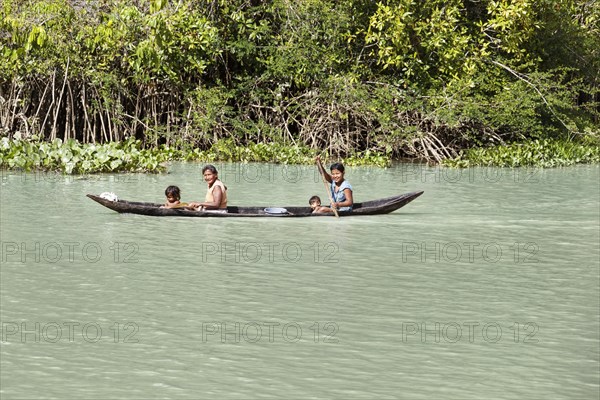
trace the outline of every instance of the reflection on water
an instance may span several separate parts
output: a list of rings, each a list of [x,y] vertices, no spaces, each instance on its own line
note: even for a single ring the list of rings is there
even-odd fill
[[[224,398],[322,398],[598,398],[599,384],[599,171],[597,166],[542,170],[478,168],[457,171],[402,163],[389,169],[348,168],[346,176],[354,187],[356,202],[424,189],[424,195],[391,215],[354,218],[282,219],[230,219],[160,218],[117,214],[85,198],[86,193],[114,192],[124,199],[162,202],[166,185],[178,184],[184,201],[202,200],[205,189],[199,164],[173,164],[168,175],[106,175],[77,177],[2,172],[0,184],[1,298],[2,345],[0,394],[5,398],[67,397],[79,398],[189,398],[218,396]],[[259,164],[216,164],[229,191],[230,205],[286,206],[307,204],[313,194],[324,196],[324,186],[312,167]]]

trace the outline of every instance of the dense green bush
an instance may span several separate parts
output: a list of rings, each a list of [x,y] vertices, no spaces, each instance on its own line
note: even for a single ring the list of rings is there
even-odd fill
[[[444,160],[444,165],[455,167],[488,166],[511,167],[522,167],[526,166],[541,167],[553,167],[566,166],[583,163],[600,163],[600,143],[577,143],[570,141],[561,141],[544,139],[521,143],[513,143],[509,145],[499,145],[491,147],[470,149],[463,152],[456,158]]]
[[[462,148],[549,138],[568,139],[577,134],[600,135],[600,9],[594,0],[478,0],[388,0],[384,1],[278,0],[263,2],[240,0],[100,0],[89,2],[62,0],[4,0],[0,6],[0,135],[12,138],[36,135],[48,141],[76,139],[83,143],[121,141],[132,136],[141,140],[144,148],[166,146],[187,152],[206,151],[225,138],[230,145],[242,147],[255,143],[303,147],[325,152],[338,158],[368,151],[389,157],[414,157],[437,162],[457,156]]]
[[[124,141],[99,144],[82,144],[72,139],[63,142],[60,138],[49,142],[34,138],[23,140],[0,138],[0,168],[30,171],[40,170],[61,172],[65,174],[83,174],[109,172],[164,172],[168,161],[233,162],[271,162],[287,164],[314,164],[317,152],[306,147],[290,146],[274,143],[250,143],[244,146],[235,145],[229,138],[218,141],[206,150],[197,149],[185,151],[164,145],[149,149],[143,149],[141,141],[130,138]],[[390,164],[390,158],[367,151],[365,154],[354,154],[342,161],[349,165],[376,165],[384,167]],[[322,156],[327,160],[327,155]]]
[[[27,171],[38,170],[49,170],[58,171],[68,174],[79,174],[103,172],[120,172],[124,171],[141,172],[159,172],[165,169],[163,163],[173,156],[168,152],[157,149],[142,149],[140,141],[133,139],[102,144],[82,144],[72,139],[63,142],[60,138],[49,142],[34,140],[19,140],[3,138],[0,141],[0,168],[18,169]]]

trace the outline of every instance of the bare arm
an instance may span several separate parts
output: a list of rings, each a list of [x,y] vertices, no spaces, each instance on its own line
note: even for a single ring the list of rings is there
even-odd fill
[[[207,209],[218,209],[220,205],[222,200],[223,194],[222,190],[220,186],[216,186],[213,191],[213,196],[214,202],[207,202],[201,203],[202,206]]]
[[[221,203],[223,196],[222,190],[220,186],[216,186],[213,191],[213,196],[214,202],[190,202],[188,206],[190,208],[196,209],[200,207],[204,207],[206,209],[218,209]]]
[[[353,195],[351,190],[347,188],[343,190],[346,198],[346,200],[342,202],[337,202],[333,203],[333,206],[337,208],[344,207],[348,207],[353,206]]]

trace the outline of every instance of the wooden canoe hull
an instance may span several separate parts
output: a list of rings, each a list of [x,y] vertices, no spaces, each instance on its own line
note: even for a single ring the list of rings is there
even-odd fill
[[[313,214],[311,208],[307,206],[303,207],[299,206],[283,207],[289,212],[285,214],[270,214],[264,211],[266,207],[254,207],[232,206],[228,206],[228,213],[218,213],[207,211],[193,211],[182,208],[161,208],[162,204],[143,202],[136,202],[123,200],[113,201],[108,200],[93,194],[88,194],[87,197],[110,209],[119,213],[128,213],[152,216],[208,217],[224,218],[239,217],[274,217],[278,218],[295,217],[316,217],[327,216],[331,217],[334,213]],[[360,203],[355,203],[351,212],[339,212],[340,217],[388,214],[404,206],[423,194],[423,191],[417,191],[375,200],[368,201]]]

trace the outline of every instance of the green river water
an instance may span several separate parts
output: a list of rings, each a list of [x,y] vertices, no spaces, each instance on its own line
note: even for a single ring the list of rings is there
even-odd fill
[[[183,201],[202,200],[206,189],[199,164],[175,164],[163,175],[140,174],[73,176],[2,171],[0,185],[0,318],[2,325],[0,361],[0,396],[2,400],[39,398],[108,399],[198,398],[389,399],[598,399],[600,392],[600,166],[553,169],[512,169],[478,168],[458,170],[403,164],[386,169],[349,167],[345,176],[354,187],[355,202],[419,190],[426,193],[393,214],[350,218],[162,218],[114,213],[85,197],[86,193],[114,192],[122,199],[163,202],[166,185],[180,185]],[[306,205],[312,194],[327,196],[314,167],[261,164],[216,164],[228,189],[229,205],[289,206]]]

